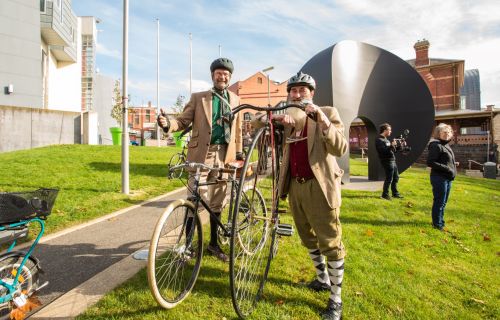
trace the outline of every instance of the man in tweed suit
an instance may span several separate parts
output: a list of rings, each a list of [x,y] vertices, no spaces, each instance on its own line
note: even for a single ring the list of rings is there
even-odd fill
[[[299,72],[289,80],[287,87],[289,103],[305,105],[305,112],[295,108],[286,109],[288,113],[272,117],[285,126],[285,142],[282,166],[280,171],[279,188],[282,197],[288,196],[290,206],[298,233],[316,268],[317,278],[307,286],[314,291],[331,291],[327,307],[322,314],[323,319],[341,320],[342,312],[341,287],[343,278],[345,249],[341,240],[341,225],[339,220],[341,200],[341,186],[340,182],[343,172],[337,164],[336,157],[341,156],[347,151],[347,141],[344,135],[344,126],[335,107],[319,107],[312,102],[316,85],[315,80],[309,75]]]
[[[158,118],[158,124],[166,132],[182,131],[192,125],[192,132],[191,139],[188,145],[187,161],[222,167],[226,164],[242,156],[242,138],[241,119],[238,113],[231,124],[222,121],[222,116],[240,104],[238,96],[227,90],[234,68],[231,60],[224,58],[218,58],[212,62],[210,68],[213,85],[211,90],[193,93],[182,113],[173,120],[169,120],[163,112]],[[216,216],[220,217],[226,193],[226,183],[221,183],[199,188],[200,193]],[[217,237],[218,226],[214,217],[210,218],[210,242],[207,248],[208,253],[225,262],[229,261],[227,256],[218,245]],[[212,173],[203,173],[202,180],[212,181],[216,179]],[[189,187],[193,186],[193,174],[189,176]]]

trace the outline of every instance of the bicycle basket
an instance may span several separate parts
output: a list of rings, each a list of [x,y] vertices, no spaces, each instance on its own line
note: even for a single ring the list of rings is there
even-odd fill
[[[50,214],[58,193],[58,189],[41,189],[32,191],[0,193],[0,224],[13,223],[22,220],[38,217],[44,219]]]

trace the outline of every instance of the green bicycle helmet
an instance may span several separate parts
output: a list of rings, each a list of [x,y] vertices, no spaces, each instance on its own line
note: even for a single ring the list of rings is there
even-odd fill
[[[298,73],[290,78],[287,85],[287,92],[290,92],[291,88],[297,86],[308,86],[310,90],[315,90],[316,86],[316,83],[314,79],[310,75],[300,72],[298,72]]]
[[[233,64],[231,60],[227,58],[218,58],[211,63],[210,68],[211,73],[212,73],[217,69],[224,69],[228,71],[232,74],[234,69]]]

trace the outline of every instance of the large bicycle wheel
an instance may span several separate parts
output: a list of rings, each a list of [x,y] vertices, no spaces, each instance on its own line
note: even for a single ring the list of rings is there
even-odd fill
[[[32,292],[38,288],[39,276],[39,270],[35,262],[30,259],[28,259],[21,269],[20,266],[24,257],[24,256],[20,254],[18,255],[5,256],[0,259],[0,279],[7,284],[12,285],[17,274],[19,271],[18,283],[16,287],[17,291],[24,295],[25,299],[31,296]],[[16,308],[15,304],[12,302],[12,296],[10,300],[0,304],[0,319],[11,319],[10,314],[12,310]],[[6,286],[0,285],[0,297],[5,297],[10,293]]]
[[[174,307],[185,299],[191,291],[199,274],[202,256],[202,226],[198,214],[195,214],[194,205],[188,200],[176,200],[168,206],[158,221],[151,240],[148,259],[148,283],[155,300],[163,307],[169,309]]]
[[[233,211],[232,230],[230,245],[230,282],[233,305],[238,315],[243,318],[251,313],[262,294],[270,252],[272,223],[267,210],[267,205],[259,188],[260,183],[267,183],[268,177],[260,174],[257,170],[251,170],[255,173],[253,177],[246,177],[242,175],[239,182],[239,188],[235,201],[235,207]],[[254,156],[267,154],[253,151],[266,130],[265,127],[257,132],[244,165],[242,172],[248,172],[249,166],[256,169],[261,162]],[[265,145],[259,143],[259,147]],[[265,193],[266,197],[271,195]]]
[[[168,168],[172,168],[174,166],[179,165],[185,162],[185,158],[183,154],[181,153],[176,153],[171,157],[169,161]],[[171,177],[174,178],[180,178],[182,175],[184,171],[184,168],[180,168],[173,172],[171,173]]]

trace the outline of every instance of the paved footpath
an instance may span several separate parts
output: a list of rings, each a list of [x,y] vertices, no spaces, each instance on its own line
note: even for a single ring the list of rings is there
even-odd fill
[[[181,189],[137,205],[127,208],[78,226],[50,235],[43,237],[41,242],[35,249],[35,256],[40,259],[41,265],[45,272],[42,276],[42,282],[49,281],[49,285],[39,291],[38,296],[42,303],[42,308],[33,314],[29,319],[71,319],[83,312],[90,306],[98,301],[103,295],[131,277],[147,264],[145,260],[135,260],[132,256],[136,251],[147,248],[156,223],[166,206],[173,200],[185,197],[185,189]]]
[[[133,276],[146,265],[146,261],[133,259],[133,254],[139,250],[147,248],[156,223],[166,206],[173,200],[185,197],[186,189],[180,189],[145,202],[113,213],[81,225],[64,230],[60,232],[43,237],[34,254],[38,257],[45,272],[42,276],[42,282],[49,281],[49,285],[39,291],[38,296],[42,303],[42,307],[29,317],[31,319],[40,319],[53,320],[72,319],[83,312],[110,291]],[[366,177],[352,177],[350,183],[342,187],[346,189],[372,191],[380,190],[382,182],[376,182],[368,181]]]

